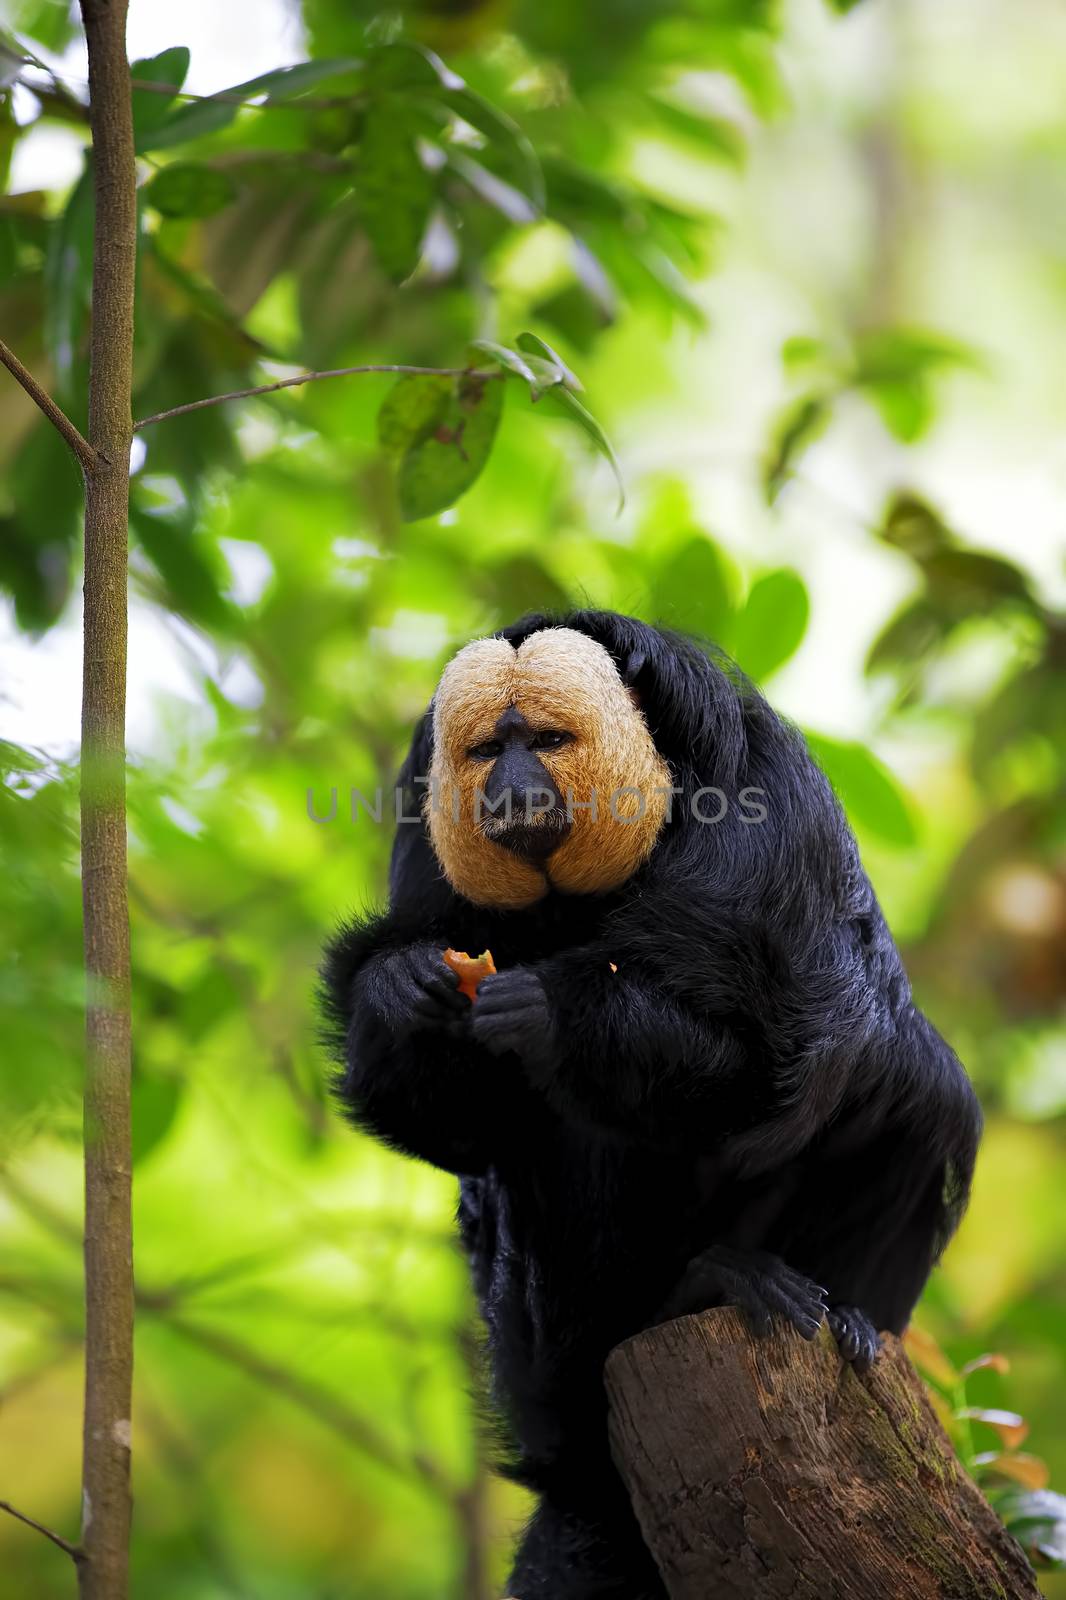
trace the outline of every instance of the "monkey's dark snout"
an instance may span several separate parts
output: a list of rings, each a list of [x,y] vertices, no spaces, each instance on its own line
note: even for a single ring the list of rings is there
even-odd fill
[[[526,860],[543,861],[556,850],[570,831],[572,821],[548,771],[531,751],[504,751],[495,763],[480,800],[478,823],[488,839]]]
[[[571,829],[571,822],[564,810],[555,808],[532,815],[526,820],[524,798],[514,809],[513,820],[509,823],[498,821],[494,827],[485,830],[491,840],[524,859],[535,861],[545,861],[563,842]]]

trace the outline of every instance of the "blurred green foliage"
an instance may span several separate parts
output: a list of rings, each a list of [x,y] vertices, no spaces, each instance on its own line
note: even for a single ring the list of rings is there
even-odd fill
[[[1053,418],[1061,373],[1040,384],[1066,281],[1042,224],[1066,138],[1061,93],[1036,131],[1010,101],[992,176],[974,172],[970,87],[944,78],[953,38],[930,27],[914,64],[903,23],[865,5],[474,0],[395,8],[304,0],[307,62],[239,84],[223,99],[181,99],[190,56],[179,43],[135,66],[142,187],[135,408],[140,417],[307,367],[399,362],[499,377],[343,377],[196,412],[145,429],[131,484],[131,556],[137,675],[167,658],[184,687],[154,697],[151,728],[132,739],[130,797],[137,1263],[136,1592],[166,1600],[436,1600],[497,1594],[524,1498],[490,1475],[470,1403],[478,1362],[466,1271],[450,1236],[455,1183],[343,1129],[330,1108],[311,1001],[319,945],[336,918],[381,896],[390,836],[349,799],[385,789],[449,651],[525,610],[587,599],[714,637],[802,723],[847,807],[924,1005],[961,1053],[980,1088],[989,1122],[972,1210],[919,1316],[958,1370],[990,1348],[1011,1360],[974,1369],[964,1399],[977,1414],[1014,1407],[1032,1421],[1028,1449],[1066,1486],[1066,1221],[1059,1196],[1066,1087],[1066,874],[1063,870],[1066,624],[1048,564],[1020,539],[977,537],[938,504],[935,466],[993,391],[1005,412],[1026,382]],[[75,1528],[80,1424],[80,906],[73,751],[0,745],[3,1066],[0,1070],[0,1491],[67,1533]],[[66,188],[8,193],[0,202],[0,323],[24,359],[84,421],[92,191],[83,176]],[[0,580],[40,662],[75,610],[81,484],[63,448],[14,384],[0,384]],[[0,78],[0,156],[47,127],[87,143],[82,87],[41,65],[73,35],[63,4],[14,4]],[[57,1551],[1,1520],[5,1594],[64,1597],[72,1579]],[[986,24],[1014,85],[1048,55],[1032,1]],[[1012,181],[1009,238],[1033,312],[1003,297],[1004,264],[964,253],[1005,207],[1003,171]],[[974,300],[922,287],[925,262],[949,281],[959,251]],[[599,416],[618,446],[627,510],[582,435],[613,460]],[[972,1416],[967,1458],[997,1453],[996,1425]],[[870,244],[845,268],[832,253],[847,228]],[[843,221],[855,183],[876,201],[866,221]],[[1051,1549],[1047,1503],[1029,1518]],[[987,1487],[1020,1481],[985,1463]]]

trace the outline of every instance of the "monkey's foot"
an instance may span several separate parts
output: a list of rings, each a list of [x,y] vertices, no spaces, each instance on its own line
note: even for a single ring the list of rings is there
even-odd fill
[[[808,1341],[815,1338],[827,1310],[827,1291],[788,1266],[778,1257],[765,1252],[737,1250],[717,1245],[690,1260],[678,1284],[657,1315],[656,1322],[721,1305],[736,1305],[745,1313],[757,1335],[768,1335],[772,1330],[774,1316],[782,1316]]]
[[[853,1306],[835,1305],[827,1310],[827,1322],[844,1360],[852,1366],[858,1374],[868,1371],[881,1348],[880,1338],[875,1328],[862,1311]]]

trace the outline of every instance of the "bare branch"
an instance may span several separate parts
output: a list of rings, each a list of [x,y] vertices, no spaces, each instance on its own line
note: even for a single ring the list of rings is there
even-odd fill
[[[0,360],[52,424],[77,457],[85,472],[92,472],[100,463],[100,457],[58,405],[33,377],[10,348],[0,339]]]
[[[319,380],[358,374],[390,374],[453,377],[469,376],[486,380],[503,378],[504,372],[496,370],[487,372],[464,368],[437,368],[403,364],[368,364],[329,370],[307,372],[267,384],[205,398],[178,406],[136,421],[133,426],[135,432],[170,418],[229,401],[253,397]]]
[[[137,221],[136,170],[129,68],[124,40],[128,0],[80,0],[88,53],[94,216],[88,434],[102,462],[86,479],[80,811],[84,945],[87,986],[84,1104],[85,1214],[84,1218],[85,1356],[82,1487],[84,1560],[79,1567],[80,1600],[127,1600],[131,1514],[130,1467],[134,1303],[132,1217],[130,972],[124,734],[126,689],[129,476]]]
[[[4,1511],[17,1520],[40,1533],[68,1555],[76,1563],[83,1561],[83,1553],[81,1549],[46,1526],[19,1510],[6,1500],[0,1499],[0,1511]]]

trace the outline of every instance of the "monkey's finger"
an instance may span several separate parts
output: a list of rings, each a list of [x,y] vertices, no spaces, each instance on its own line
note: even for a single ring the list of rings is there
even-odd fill
[[[859,1339],[857,1330],[849,1324],[846,1318],[838,1318],[833,1331],[842,1357],[852,1363],[859,1354]]]
[[[848,1306],[831,1308],[828,1317],[829,1325],[837,1342],[842,1358],[850,1363],[856,1372],[863,1373],[869,1369],[881,1348],[880,1336],[864,1313],[857,1308]]]
[[[470,1000],[467,996],[437,975],[421,978],[421,987],[424,992],[449,1010],[459,1015],[470,1008]]]
[[[408,972],[415,981],[421,983],[431,977],[438,978],[456,988],[460,978],[443,960],[442,953],[430,946],[416,945],[408,949],[405,953],[404,963]]]
[[[438,951],[432,973],[450,988],[458,991],[461,979],[458,972],[444,961],[442,956]]]
[[[543,990],[539,984],[534,988],[487,990],[487,985],[479,985],[477,1006],[484,1015],[510,1013],[525,1013],[544,1010],[546,1005]]]
[[[852,1364],[855,1371],[860,1374],[867,1372],[873,1364],[881,1350],[881,1342],[879,1336],[875,1334],[871,1340],[864,1339],[860,1340],[858,1352]]]
[[[514,968],[486,976],[478,987],[479,998],[505,994],[543,993],[543,986],[539,977],[531,969]]]
[[[815,1296],[824,1301],[828,1301],[828,1290],[783,1263],[773,1275],[775,1279],[795,1295],[803,1297]]]
[[[758,1285],[758,1292],[770,1309],[775,1310],[784,1315],[804,1338],[810,1340],[816,1336],[822,1320],[822,1309],[819,1303],[810,1299],[793,1295],[774,1277],[767,1277]]]
[[[437,1002],[425,995],[420,995],[412,1005],[412,1015],[423,1021],[437,1021],[447,1019],[451,1013],[444,1012]]]
[[[444,1003],[438,998],[420,989],[412,1006],[412,1014],[422,1020],[441,1023],[459,1020],[457,1014],[450,1005]]]
[[[403,972],[394,976],[387,993],[386,1011],[393,1019],[401,1021],[409,1015],[420,997],[421,991],[407,973]]]
[[[526,1032],[539,1033],[547,1033],[547,1020],[542,1007],[495,1007],[482,1009],[479,1001],[475,1005],[475,1012],[480,1013],[485,1023],[491,1023],[500,1027],[519,1029]]]

